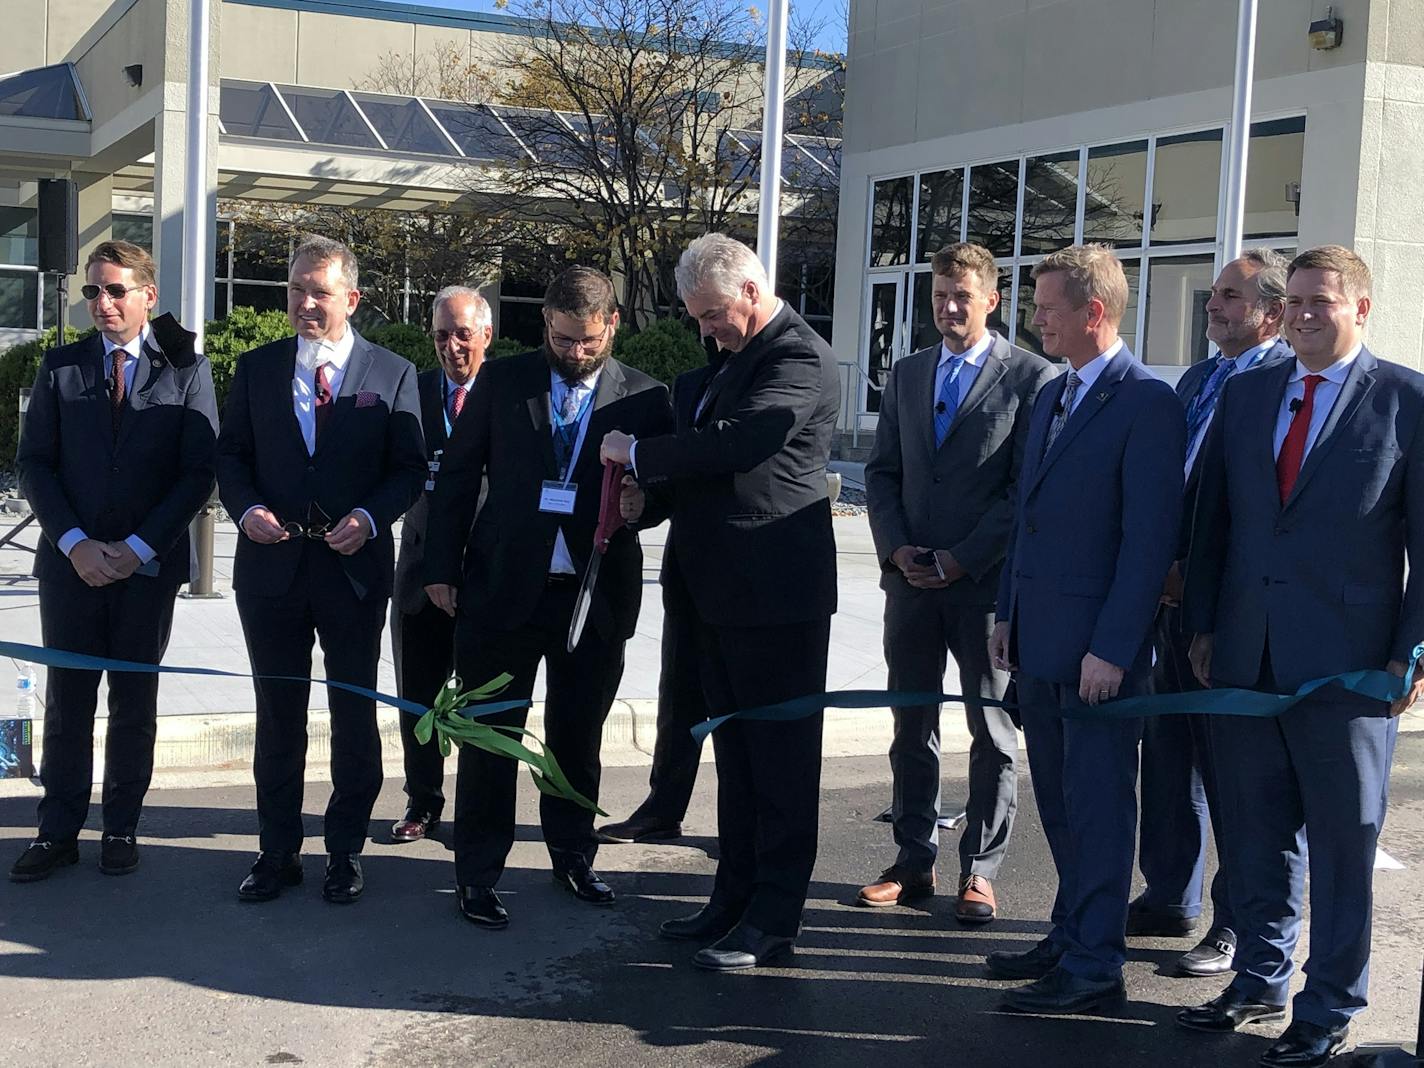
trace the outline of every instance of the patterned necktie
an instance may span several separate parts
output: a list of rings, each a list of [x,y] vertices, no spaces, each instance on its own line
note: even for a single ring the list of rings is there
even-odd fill
[[[118,435],[126,394],[126,376],[125,371],[130,354],[122,348],[115,348],[112,353],[112,382],[110,392],[112,428],[114,436]]]
[[[1304,396],[1294,413],[1277,459],[1277,477],[1280,500],[1283,506],[1289,498],[1296,482],[1305,456],[1307,439],[1313,412],[1315,387],[1324,380],[1323,376],[1311,374],[1304,378]]]
[[[934,410],[934,421],[935,443],[937,449],[943,444],[960,402],[957,380],[964,365],[965,356],[951,357],[948,370],[938,395]]]
[[[580,405],[576,388],[582,384],[575,380],[564,380],[564,392],[560,408],[560,423],[555,427],[554,434],[555,454],[560,478],[568,479],[578,427],[578,420]]]
[[[1222,387],[1235,369],[1237,361],[1218,355],[1216,367],[1194,397],[1188,407],[1187,416],[1188,441],[1189,445],[1195,441],[1211,417]]]
[[[1044,449],[1045,455],[1049,452],[1071,415],[1077,391],[1081,384],[1081,380],[1075,371],[1069,370],[1064,390],[1050,426]]]
[[[467,390],[465,386],[456,386],[451,395],[450,406],[450,417],[452,422],[458,419],[463,409],[466,400]]]
[[[330,388],[330,363],[323,363],[317,367],[315,379],[315,404],[314,409],[316,433],[316,438],[319,442],[333,410],[332,398]]]

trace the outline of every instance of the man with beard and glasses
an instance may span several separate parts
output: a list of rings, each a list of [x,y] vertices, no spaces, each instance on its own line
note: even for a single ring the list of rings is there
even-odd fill
[[[425,587],[432,603],[455,619],[455,670],[469,688],[507,672],[514,678],[500,699],[530,698],[541,660],[547,673],[544,738],[575,790],[596,801],[601,770],[599,751],[602,729],[622,675],[625,642],[634,632],[642,594],[642,553],[635,533],[620,529],[608,545],[581,640],[570,653],[566,645],[580,581],[592,553],[603,482],[598,443],[614,429],[639,437],[664,434],[673,426],[667,387],[609,357],[619,319],[613,283],[597,270],[576,266],[556,277],[545,293],[543,312],[546,328],[544,349],[489,363],[480,371],[446,448],[427,523]],[[514,839],[517,762],[467,745],[459,754],[454,830],[458,908],[470,922],[489,929],[507,927],[508,915],[495,890]],[[597,849],[592,812],[568,800],[542,795],[541,823],[556,882],[585,902],[611,905],[615,894],[591,867]],[[523,726],[526,708],[488,716],[483,722]],[[487,493],[475,516],[483,479]]]

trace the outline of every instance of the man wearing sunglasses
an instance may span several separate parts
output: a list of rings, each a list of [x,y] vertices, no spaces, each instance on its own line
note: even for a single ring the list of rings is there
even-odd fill
[[[148,322],[157,298],[154,261],[140,246],[113,240],[98,245],[88,259],[83,293],[98,335],[49,351],[37,375],[17,456],[22,490],[38,518],[43,535],[35,559],[44,645],[53,649],[144,663],[159,663],[168,643],[178,587],[190,578],[189,522],[211,493],[217,414],[209,363],[193,351],[193,337],[168,316]],[[37,881],[78,860],[77,837],[86,817],[91,793],[94,720],[100,671],[54,668],[47,675],[38,836],[11,869],[12,881]],[[105,874],[126,875],[140,863],[135,831],[151,775],[155,737],[158,675],[110,672],[100,868]]]
[[[218,450],[218,482],[223,505],[241,526],[234,562],[234,589],[254,674],[309,679],[314,641],[320,639],[327,679],[374,689],[386,608],[393,589],[393,525],[418,497],[426,473],[414,368],[407,360],[363,340],[348,321],[360,302],[356,258],[344,244],[322,237],[306,237],[293,252],[289,271],[288,314],[296,335],[241,355],[226,406]],[[264,901],[301,882],[302,806],[310,683],[258,678],[254,764],[261,853],[237,892],[243,901]],[[365,887],[359,858],[383,775],[374,699],[329,686],[332,788],[324,822],[328,861],[322,895],[332,903],[354,903]]]

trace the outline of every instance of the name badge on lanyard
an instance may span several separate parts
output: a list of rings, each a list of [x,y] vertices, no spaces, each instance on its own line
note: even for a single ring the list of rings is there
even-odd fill
[[[578,430],[560,480],[546,480],[542,483],[539,505],[540,512],[572,516],[575,508],[577,488],[572,482],[572,474],[587,432],[590,410],[595,390],[590,390],[572,420],[565,421],[559,411],[555,410],[550,395],[551,421],[555,435],[577,422]]]

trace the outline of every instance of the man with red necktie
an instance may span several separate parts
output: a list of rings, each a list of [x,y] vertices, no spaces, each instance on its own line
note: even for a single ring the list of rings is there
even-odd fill
[[[422,495],[403,520],[391,615],[392,648],[399,696],[430,706],[454,667],[454,619],[433,605],[424,590],[423,573],[426,526],[430,499],[449,437],[465,408],[466,399],[492,338],[491,308],[476,289],[453,285],[438,292],[434,302],[431,333],[440,366],[420,373],[417,382],[429,472]],[[403,715],[400,720],[407,801],[405,815],[392,826],[391,837],[396,844],[422,840],[440,821],[444,807],[444,760],[435,737],[422,744],[414,738],[415,717]]]
[[[1290,265],[1284,327],[1297,357],[1239,374],[1226,384],[1206,447],[1183,605],[1183,630],[1194,634],[1191,666],[1203,685],[1290,694],[1310,680],[1361,670],[1385,670],[1402,679],[1424,634],[1424,432],[1424,375],[1377,358],[1362,344],[1371,304],[1369,267],[1356,254],[1337,245],[1303,251]],[[1259,1059],[1266,1068],[1315,1068],[1343,1049],[1350,1020],[1366,1006],[1374,861],[1398,717],[1424,690],[1417,670],[1401,698],[1390,705],[1328,684],[1276,717],[1214,716],[1209,727],[1228,835],[1227,862],[1239,935],[1232,982],[1219,997],[1177,1015],[1183,1027],[1216,1033],[1283,1016],[1303,907],[1301,866],[1308,863],[1313,918],[1305,986],[1294,998],[1290,1027]]]

